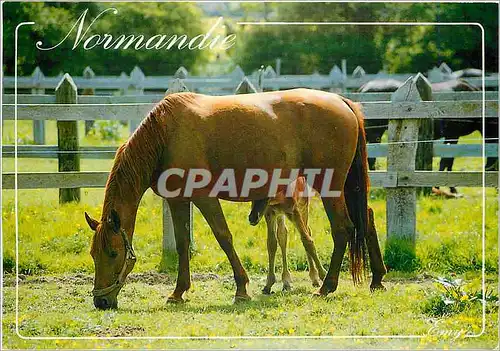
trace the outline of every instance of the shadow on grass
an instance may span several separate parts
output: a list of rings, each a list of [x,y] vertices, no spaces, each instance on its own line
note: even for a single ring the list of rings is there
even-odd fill
[[[286,292],[279,292],[267,295],[261,293],[254,295],[250,301],[243,301],[236,303],[233,302],[233,296],[227,295],[227,302],[222,302],[210,303],[209,299],[205,300],[206,305],[201,305],[197,302],[188,300],[184,303],[176,304],[172,304],[165,302],[161,307],[121,306],[117,311],[128,313],[139,313],[156,311],[177,312],[202,313],[216,312],[230,314],[237,313],[241,313],[253,310],[271,309],[281,307],[285,301],[297,296],[309,296],[311,299],[319,297],[313,297],[312,290],[302,287],[297,288]],[[330,301],[330,296],[324,299]]]

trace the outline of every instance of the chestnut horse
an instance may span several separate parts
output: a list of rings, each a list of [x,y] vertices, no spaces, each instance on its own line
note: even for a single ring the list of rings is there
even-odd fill
[[[342,261],[348,243],[351,262],[351,273],[355,282],[359,281],[362,275],[365,254],[364,243],[368,220],[367,199],[368,183],[366,145],[363,123],[363,115],[358,105],[336,94],[306,89],[294,90],[230,96],[208,96],[191,93],[170,94],[157,104],[126,143],[118,149],[106,186],[101,221],[94,220],[86,214],[87,223],[95,231],[90,252],[95,264],[94,305],[100,309],[117,307],[117,296],[135,262],[135,255],[131,246],[139,203],[145,191],[150,187],[159,195],[157,181],[161,173],[171,168],[208,170],[216,178],[226,169],[232,169],[239,186],[249,168],[266,170],[271,175],[276,168],[284,171],[284,178],[294,169],[317,169],[321,170],[312,187],[319,192],[327,169],[334,169],[329,185],[340,191],[340,196],[321,196],[330,224],[334,247],[328,272],[317,294],[325,295],[336,290]],[[181,303],[183,294],[190,288],[189,250],[189,206],[190,200],[199,208],[232,266],[236,285],[235,301],[251,299],[246,291],[249,279],[233,246],[233,240],[218,199],[237,201],[250,201],[268,197],[269,183],[240,197],[231,196],[229,191],[210,198],[206,189],[196,189],[189,198],[179,196],[167,199],[172,215],[179,262],[176,286],[168,301]],[[185,188],[186,179],[177,177],[169,177],[164,186],[169,190]]]

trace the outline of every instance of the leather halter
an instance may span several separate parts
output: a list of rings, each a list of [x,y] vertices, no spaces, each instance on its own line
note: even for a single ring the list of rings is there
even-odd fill
[[[124,243],[126,254],[122,268],[115,283],[105,288],[101,289],[94,289],[92,292],[93,296],[96,297],[104,296],[124,286],[126,275],[127,270],[130,272],[133,268],[136,261],[136,257],[132,246],[128,239],[127,235],[123,229],[120,229],[120,233]]]

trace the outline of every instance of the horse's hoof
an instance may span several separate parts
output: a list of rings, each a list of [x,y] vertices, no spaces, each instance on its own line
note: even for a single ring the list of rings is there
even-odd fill
[[[244,302],[251,301],[251,297],[247,294],[243,295],[235,295],[235,296],[233,300],[234,305],[235,304],[239,304]]]
[[[321,282],[318,280],[313,280],[312,282],[312,286],[315,287],[319,287],[321,286]]]
[[[382,283],[378,283],[376,284],[371,284],[370,286],[370,290],[371,292],[380,291],[385,291],[387,290]]]
[[[318,289],[317,291],[316,291],[312,293],[312,297],[315,298],[325,297],[327,295],[322,295]]]
[[[182,297],[177,297],[170,295],[167,299],[167,303],[172,304],[182,304],[186,302]]]
[[[283,284],[283,286],[282,291],[284,292],[291,291],[292,289],[291,285],[289,284]]]
[[[265,287],[262,289],[262,293],[266,295],[270,295],[274,293],[272,292],[270,287]]]
[[[314,295],[321,296],[326,296],[330,293],[333,293],[336,289],[336,284],[330,284],[324,281],[322,286],[314,293]]]

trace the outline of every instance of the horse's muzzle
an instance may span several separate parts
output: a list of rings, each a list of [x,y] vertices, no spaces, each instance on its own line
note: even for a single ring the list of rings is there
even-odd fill
[[[114,298],[106,296],[102,296],[104,297],[94,297],[94,306],[98,309],[104,310],[111,309],[117,309],[118,305],[117,303],[117,299],[115,296]]]

